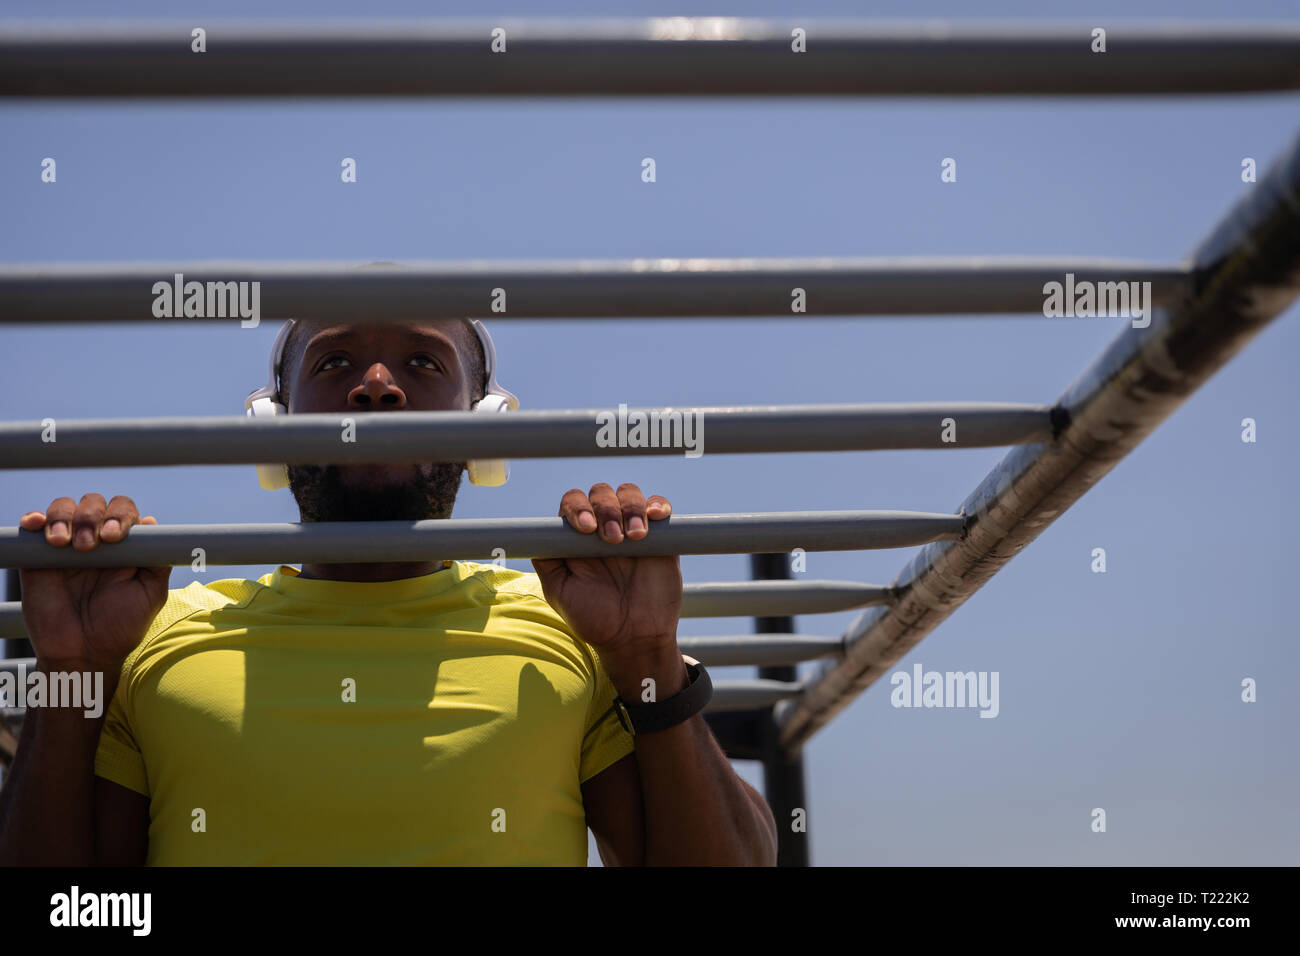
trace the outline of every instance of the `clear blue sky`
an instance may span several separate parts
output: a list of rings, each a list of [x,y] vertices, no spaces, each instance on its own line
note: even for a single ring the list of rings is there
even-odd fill
[[[1046,254],[1182,259],[1248,188],[1238,174],[1245,155],[1265,166],[1297,131],[1297,95],[1105,100],[609,101],[0,102],[0,260],[566,258],[570,257]],[[1000,672],[1001,714],[891,708],[887,681],[874,685],[805,748],[814,864],[1294,864],[1300,861],[1296,732],[1300,695],[1293,583],[1297,570],[1295,489],[1300,313],[1293,307],[898,666]],[[530,407],[954,400],[1050,402],[1122,327],[1124,319],[938,318],[491,323],[506,384]],[[511,482],[500,490],[463,485],[456,516],[551,516],[568,487],[634,480],[684,513],[876,508],[952,511],[1003,454],[988,450],[514,462]],[[242,414],[243,396],[264,382],[274,322],[255,330],[197,325],[1,330],[0,419]],[[0,473],[5,526],[60,494],[127,493],[164,524],[298,520],[290,492],[262,492],[251,466]],[[799,3],[798,15],[1059,19],[1105,26],[1132,18],[1287,19],[1292,3],[1128,0],[918,3]],[[114,15],[171,17],[479,15],[476,3],[118,0]],[[497,4],[500,15],[789,15],[777,2]],[[907,553],[811,554],[807,575],[889,583]],[[744,556],[684,558],[687,581],[747,578]],[[5,16],[97,16],[100,3],[5,1]],[[748,619],[683,621],[683,636],[748,632]],[[801,633],[840,634],[856,614],[800,617]],[[265,574],[260,568],[213,568],[204,579]],[[339,183],[339,161],[358,159],[359,183]],[[1092,548],[1107,548],[1109,573],[1089,572]],[[958,183],[940,183],[939,161],[957,158]],[[39,182],[43,157],[57,158],[58,184]],[[1258,443],[1240,442],[1241,418],[1258,420]],[[1258,680],[1258,703],[1240,702],[1241,678]],[[640,182],[641,157],[657,159],[658,182]],[[1107,809],[1108,833],[1090,832],[1091,808]],[[760,767],[741,762],[737,770],[761,788]]]

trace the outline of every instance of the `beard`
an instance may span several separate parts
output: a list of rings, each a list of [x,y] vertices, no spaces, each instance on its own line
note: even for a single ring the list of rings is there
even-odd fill
[[[397,471],[409,466],[410,476],[407,480],[345,481],[339,466],[289,465],[290,488],[298,504],[302,522],[363,521],[410,521],[450,518],[461,480],[464,463],[434,463],[393,467]]]

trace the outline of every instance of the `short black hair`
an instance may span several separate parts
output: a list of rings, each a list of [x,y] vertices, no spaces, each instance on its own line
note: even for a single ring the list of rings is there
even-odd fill
[[[485,397],[487,385],[486,356],[483,344],[473,326],[471,319],[462,317],[457,323],[462,345],[461,354],[471,386],[471,404]],[[278,400],[287,409],[290,401],[289,386],[299,355],[298,341],[303,337],[299,334],[305,324],[303,321],[295,321],[286,339],[279,367],[276,371],[279,388]]]

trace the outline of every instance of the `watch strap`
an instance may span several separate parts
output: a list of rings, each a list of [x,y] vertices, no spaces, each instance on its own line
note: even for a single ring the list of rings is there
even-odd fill
[[[620,697],[615,698],[613,708],[621,724],[631,734],[649,733],[667,729],[682,723],[703,710],[713,697],[713,686],[707,671],[698,661],[683,659],[691,683],[668,700],[642,704],[629,704]]]

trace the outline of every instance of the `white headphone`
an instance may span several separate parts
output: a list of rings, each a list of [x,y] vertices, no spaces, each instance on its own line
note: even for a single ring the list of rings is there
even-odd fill
[[[286,406],[280,402],[280,391],[277,377],[287,340],[295,321],[291,319],[285,322],[272,346],[269,384],[254,391],[244,401],[247,417],[265,417],[288,414]],[[483,323],[476,319],[470,322],[483,347],[487,384],[483,398],[474,404],[473,411],[477,413],[499,413],[517,410],[520,404],[516,396],[499,385],[496,379],[496,357],[493,343]],[[466,467],[471,483],[483,486],[499,486],[505,484],[509,475],[509,463],[502,459],[468,461]],[[289,486],[288,466],[284,464],[258,464],[256,467],[261,488],[274,490]]]

